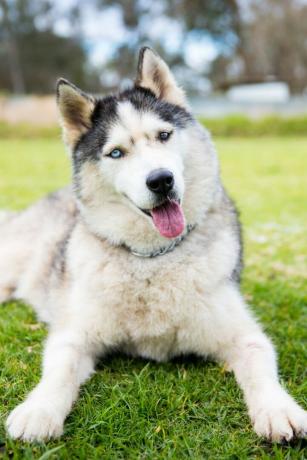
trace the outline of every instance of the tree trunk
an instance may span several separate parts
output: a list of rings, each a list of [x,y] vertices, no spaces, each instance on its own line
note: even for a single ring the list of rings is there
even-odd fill
[[[3,15],[3,25],[5,33],[6,46],[8,59],[9,68],[12,90],[14,94],[25,94],[25,84],[21,67],[20,62],[18,47],[10,21],[9,14],[9,7],[6,0],[0,0],[0,5],[2,9]]]

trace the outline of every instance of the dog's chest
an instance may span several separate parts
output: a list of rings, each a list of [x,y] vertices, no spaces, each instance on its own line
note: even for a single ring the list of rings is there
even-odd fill
[[[185,326],[200,304],[199,292],[195,287],[199,282],[199,270],[191,265],[172,263],[163,257],[150,261],[133,261],[128,265],[123,264],[118,268],[121,279],[116,288],[112,290],[113,304],[115,308],[117,325],[133,343],[138,344],[151,340],[154,342],[164,340],[168,342],[175,342],[178,331]]]

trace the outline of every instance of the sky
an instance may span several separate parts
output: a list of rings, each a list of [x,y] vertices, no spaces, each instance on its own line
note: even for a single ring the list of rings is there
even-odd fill
[[[90,62],[97,67],[103,66],[114,52],[119,44],[133,39],[133,33],[126,29],[123,22],[120,9],[115,6],[103,9],[99,13],[91,7],[90,2],[83,2],[83,9],[81,30],[82,34],[85,39],[85,46],[89,56]],[[194,38],[189,39],[186,43],[183,51],[186,63],[190,68],[196,71],[203,71],[217,55],[218,51],[216,44],[208,37],[203,37],[201,40]],[[154,42],[155,38],[164,37],[166,48],[171,53],[177,51],[181,45],[181,37],[182,31],[179,22],[162,16],[157,13],[157,19],[149,24],[145,21],[140,25],[149,32],[150,37]],[[60,0],[56,0],[57,9],[61,13],[62,19],[58,20],[55,25],[55,32],[61,35],[69,35],[71,32],[69,23],[65,18],[65,12],[79,0],[67,0],[64,2]]]

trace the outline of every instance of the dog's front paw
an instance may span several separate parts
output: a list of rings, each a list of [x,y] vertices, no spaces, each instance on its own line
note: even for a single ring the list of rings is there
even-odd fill
[[[302,409],[292,398],[288,397],[285,398],[277,404],[274,404],[274,396],[273,396],[273,401],[265,407],[260,408],[253,417],[254,427],[257,434],[266,438],[274,442],[290,441],[294,437],[307,437],[307,412]]]
[[[63,420],[49,405],[29,399],[15,408],[8,417],[6,424],[7,429],[9,434],[12,438],[25,440],[28,441],[41,441],[59,437],[63,431]]]

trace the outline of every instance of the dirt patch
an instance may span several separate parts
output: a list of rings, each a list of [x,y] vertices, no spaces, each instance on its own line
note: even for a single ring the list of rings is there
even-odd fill
[[[25,123],[42,126],[52,126],[57,123],[58,117],[55,96],[36,96],[14,97],[0,97],[0,121],[4,121],[11,124]]]

